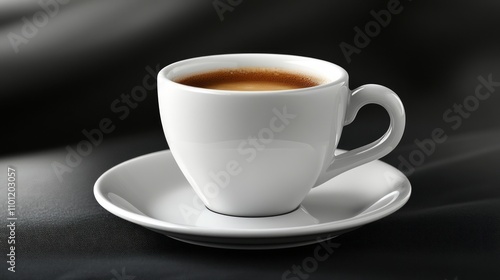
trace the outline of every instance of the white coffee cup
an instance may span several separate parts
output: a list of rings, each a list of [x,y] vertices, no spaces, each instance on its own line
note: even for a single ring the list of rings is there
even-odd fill
[[[384,86],[371,84],[362,86],[354,90],[348,89],[348,75],[344,69],[332,63],[307,57],[275,54],[228,54],[200,57],[176,62],[162,69],[158,76],[158,90],[159,106],[162,124],[167,141],[174,157],[185,177],[208,209],[218,213],[237,216],[269,216],[287,213],[297,208],[310,190],[343,172],[368,162],[381,158],[395,148],[402,136],[405,125],[404,107],[396,94]],[[278,69],[313,76],[323,81],[320,85],[312,87],[277,91],[244,91],[218,90],[188,86],[175,82],[179,78],[215,70],[247,67],[260,67]],[[359,109],[366,104],[378,104],[386,109],[390,117],[389,129],[381,138],[369,144],[340,155],[334,155],[343,127],[353,121]]]

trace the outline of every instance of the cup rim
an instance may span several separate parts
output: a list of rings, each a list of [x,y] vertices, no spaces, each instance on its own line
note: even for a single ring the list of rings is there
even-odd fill
[[[228,54],[221,54],[202,56],[181,60],[170,64],[161,69],[158,73],[158,82],[162,82],[172,86],[176,86],[192,92],[196,92],[217,95],[243,95],[248,96],[248,92],[254,95],[282,95],[291,94],[310,93],[311,90],[316,90],[347,82],[348,80],[348,74],[346,70],[336,64],[320,59],[302,56],[285,54],[259,53],[232,53]],[[225,90],[204,88],[191,86],[178,83],[171,79],[167,78],[167,74],[177,67],[187,64],[198,62],[204,60],[208,60],[220,58],[237,57],[250,57],[279,57],[282,59],[307,61],[307,60],[327,65],[336,69],[340,73],[339,77],[330,81],[315,86],[302,88],[282,90],[252,91]]]

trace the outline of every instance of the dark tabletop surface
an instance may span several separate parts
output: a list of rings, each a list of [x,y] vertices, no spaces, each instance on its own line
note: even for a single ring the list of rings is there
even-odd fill
[[[392,13],[390,22],[347,59],[340,47],[342,41],[355,47],[356,27],[363,28],[394,1],[171,1],[74,1],[52,8],[53,17],[36,1],[7,1],[0,5],[0,112],[3,123],[0,141],[0,256],[0,279],[379,279],[500,279],[500,26],[498,1],[399,1],[400,13]],[[407,204],[394,214],[333,239],[335,250],[308,273],[285,274],[314,256],[315,245],[287,249],[250,251],[215,249],[185,244],[121,219],[104,210],[96,201],[92,192],[94,183],[103,172],[124,161],[147,153],[168,149],[159,120],[156,88],[148,89],[145,99],[117,113],[112,104],[124,105],[123,97],[158,68],[179,60],[202,55],[238,52],[286,53],[314,57],[337,63],[349,72],[351,89],[370,82],[386,85],[398,93],[406,108],[407,127],[400,145],[382,160],[400,169],[410,178],[413,193]],[[351,149],[379,138],[389,124],[387,114],[378,106],[367,106],[359,114],[355,122],[344,129],[340,148]],[[7,169],[16,168],[16,273],[8,271]],[[109,119],[115,128],[73,166],[58,173],[54,168],[55,163],[65,163],[68,153],[86,139],[85,132],[98,128],[102,119]],[[47,12],[47,23],[14,48],[10,33],[22,34],[24,26],[39,10]],[[420,144],[431,138],[436,129],[446,136],[444,143],[434,143],[431,152],[426,153]],[[478,99],[478,85],[483,85],[480,93],[488,97]],[[229,9],[220,15],[221,6]]]

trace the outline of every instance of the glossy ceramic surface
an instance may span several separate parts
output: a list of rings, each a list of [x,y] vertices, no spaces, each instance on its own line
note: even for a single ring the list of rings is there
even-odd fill
[[[375,161],[353,169],[338,176],[311,191],[297,209],[287,214],[270,217],[253,218],[235,217],[215,213],[205,208],[179,169],[170,151],[163,151],[135,158],[118,165],[104,173],[97,181],[94,188],[94,193],[97,200],[104,208],[119,217],[184,242],[214,247],[245,249],[265,249],[290,247],[309,244],[328,239],[389,215],[403,206],[410,197],[411,189],[409,181],[400,171],[380,161]]]
[[[173,155],[186,178],[206,206],[215,212],[238,216],[270,216],[289,212],[297,208],[311,189],[347,170],[386,155],[397,145],[404,131],[405,117],[404,109],[397,95],[389,89],[379,85],[366,85],[352,91],[348,87],[348,75],[341,67],[325,61],[299,56],[264,54],[231,54],[196,58],[177,62],[166,67],[158,74],[158,94],[161,119],[166,138]],[[234,91],[199,88],[178,84],[174,80],[197,73],[226,68],[238,68],[242,67],[266,67],[307,74],[318,78],[322,83],[315,87],[278,91]],[[334,155],[344,125],[351,122],[360,108],[369,103],[379,104],[388,111],[391,122],[386,134],[376,141],[338,157]]]

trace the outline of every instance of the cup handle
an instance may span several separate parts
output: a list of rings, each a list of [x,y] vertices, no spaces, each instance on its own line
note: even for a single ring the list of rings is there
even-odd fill
[[[386,133],[379,139],[371,143],[339,155],[332,155],[332,160],[330,164],[326,169],[319,177],[314,186],[318,186],[338,175],[353,168],[380,158],[386,155],[395,148],[401,139],[405,128],[405,111],[402,103],[398,96],[391,90],[384,86],[373,84],[367,84],[352,90],[350,100],[347,107],[344,125],[350,124],[355,118],[360,108],[368,104],[377,104],[385,108],[390,117],[390,124]]]

